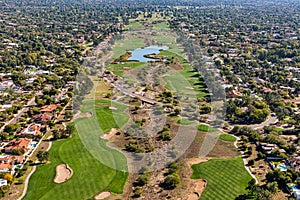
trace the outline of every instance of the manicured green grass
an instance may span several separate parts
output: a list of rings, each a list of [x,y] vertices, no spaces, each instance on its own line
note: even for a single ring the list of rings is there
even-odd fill
[[[175,38],[171,37],[167,35],[162,34],[158,34],[158,35],[153,36],[153,38],[156,42],[164,44],[171,44],[175,43]]]
[[[142,38],[138,38],[135,37],[131,38],[127,38],[123,40],[116,41],[115,45],[112,48],[113,54],[113,58],[117,58],[126,53],[126,51],[131,51],[137,48],[143,47],[145,46],[142,40]]]
[[[126,26],[126,29],[131,29],[129,30],[134,29],[143,28],[143,26],[140,22],[132,21],[129,23],[130,24]]]
[[[77,119],[75,123],[77,130],[70,139],[61,140],[53,142],[50,152],[50,164],[42,165],[37,167],[37,171],[31,177],[27,194],[24,199],[32,200],[33,199],[71,199],[73,200],[90,199],[98,193],[104,190],[108,190],[117,193],[122,193],[123,188],[129,174],[125,172],[127,168],[125,157],[119,152],[106,146],[107,141],[100,139],[99,136],[107,132],[113,127],[117,128],[127,123],[128,117],[124,112],[126,106],[105,100],[97,100],[96,102],[92,101],[85,101],[82,108],[82,112],[92,112],[94,117],[88,118]],[[53,180],[55,176],[55,167],[66,162],[74,171],[72,178],[66,182],[61,184],[55,184]],[[112,112],[108,107],[113,106],[119,110]]]
[[[183,52],[183,48],[176,43],[176,38],[169,34],[171,33],[168,32],[164,33],[163,31],[162,33],[157,35],[153,36],[153,39],[157,42],[161,44],[169,47],[168,51],[171,52],[178,54],[182,53]]]
[[[129,69],[138,68],[143,66],[146,64],[143,62],[134,62],[128,61],[130,62],[126,62],[119,64],[110,64],[108,68],[111,72],[112,71],[115,75],[123,77],[124,72],[124,68],[131,68]]]
[[[223,134],[219,136],[219,139],[225,141],[231,142],[235,142],[236,140],[237,139],[233,136],[228,134]]]
[[[198,164],[192,166],[193,172],[191,179],[205,179],[207,182],[207,186],[201,196],[200,200],[218,200],[216,199],[232,200],[241,194],[245,193],[245,188],[247,187],[248,183],[251,179],[251,177],[245,169],[243,162],[241,157],[230,159],[216,159],[210,160],[206,162]]]
[[[179,71],[177,71],[163,78],[166,83],[166,88],[167,88],[174,91],[179,95],[181,95],[191,97],[195,97],[200,98],[208,95],[205,84],[204,83],[199,77],[199,73],[194,71],[193,70],[191,66],[189,65],[188,61],[181,56],[175,53],[171,52],[167,50],[164,50],[159,53],[159,55],[167,56],[165,57],[170,58],[178,58],[183,67],[183,69]]]
[[[163,22],[159,23],[153,24],[153,29],[164,30],[169,30],[169,24],[166,22]]]
[[[54,142],[50,151],[50,164],[38,166],[36,171],[31,177],[27,193],[24,199],[26,200],[39,199],[78,199],[78,200],[91,198],[98,193],[104,190],[109,190],[116,193],[122,193],[123,188],[128,176],[128,174],[108,167],[99,162],[96,158],[89,153],[82,143],[77,133],[74,133],[72,139],[63,140]],[[73,169],[74,173],[71,179],[66,182],[61,184],[57,184],[53,182],[55,175],[55,168],[57,165],[66,163]],[[104,156],[106,152],[99,152]]]
[[[204,124],[199,124],[201,125],[197,125],[199,126],[197,127],[199,131],[204,132],[214,132],[218,131],[218,129],[214,127],[212,127],[208,125]]]
[[[183,125],[190,125],[195,123],[195,121],[192,121],[186,118],[182,118],[178,120],[177,123]]]

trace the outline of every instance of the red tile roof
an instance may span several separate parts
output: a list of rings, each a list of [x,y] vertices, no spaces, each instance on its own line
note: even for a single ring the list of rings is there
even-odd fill
[[[0,170],[8,170],[12,169],[13,166],[11,164],[5,163],[0,163]]]
[[[40,113],[42,114],[38,114],[34,116],[33,116],[32,120],[36,122],[46,122],[50,121],[53,117],[53,115],[46,113]]]
[[[31,140],[24,138],[22,138],[18,140],[15,139],[11,141],[11,146],[6,147],[5,150],[7,152],[13,151],[14,150],[18,150],[24,148],[26,150],[28,148],[30,141]]]
[[[58,105],[52,104],[50,105],[46,105],[41,107],[41,112],[51,112],[55,110],[56,108],[57,110]]]

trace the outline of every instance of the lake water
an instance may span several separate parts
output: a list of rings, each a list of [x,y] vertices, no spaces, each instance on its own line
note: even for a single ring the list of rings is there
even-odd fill
[[[154,46],[147,46],[149,47],[134,49],[136,50],[132,51],[132,56],[127,59],[130,60],[139,60],[137,61],[142,62],[155,61],[155,59],[148,58],[144,57],[144,55],[153,54],[159,54],[160,51],[158,50],[166,50],[169,48],[166,46],[156,46],[152,45]]]

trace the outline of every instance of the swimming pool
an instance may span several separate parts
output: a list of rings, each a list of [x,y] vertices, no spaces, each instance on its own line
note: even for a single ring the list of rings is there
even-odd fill
[[[21,165],[19,163],[18,165],[14,165],[13,168],[14,170],[22,168],[21,167]]]
[[[294,185],[292,185],[291,188],[293,190],[297,190],[298,188]]]
[[[287,171],[287,167],[284,165],[277,165],[277,168],[281,170],[279,171]]]
[[[34,141],[32,142],[30,143],[32,144],[30,144],[32,148],[35,148],[37,146],[38,142]]]

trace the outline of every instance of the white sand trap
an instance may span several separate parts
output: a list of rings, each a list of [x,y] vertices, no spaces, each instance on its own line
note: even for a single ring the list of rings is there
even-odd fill
[[[56,175],[54,179],[54,182],[57,183],[62,183],[66,181],[71,178],[73,174],[73,170],[66,164],[61,164],[56,166]]]
[[[91,112],[87,112],[86,115],[87,118],[89,118],[93,117],[93,113]]]
[[[118,130],[116,128],[112,128],[109,133],[105,134],[100,136],[100,138],[108,140],[112,137],[117,133],[118,133]]]
[[[101,200],[106,198],[110,196],[111,194],[111,192],[107,191],[103,191],[105,192],[102,192],[97,195],[96,195],[94,199],[97,200]]]
[[[78,113],[74,115],[74,119],[84,118],[88,118],[93,117],[93,113],[92,112],[88,112],[84,113],[78,112]]]
[[[209,161],[211,158],[209,157],[203,157],[199,158],[191,158],[187,160],[186,159],[186,163],[189,165],[193,165],[198,164],[200,163]]]
[[[111,110],[117,110],[117,108],[112,106],[108,108]]]

